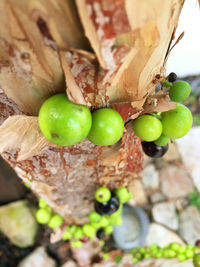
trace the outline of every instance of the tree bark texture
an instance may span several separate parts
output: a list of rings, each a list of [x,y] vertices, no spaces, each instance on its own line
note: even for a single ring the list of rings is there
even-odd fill
[[[168,109],[173,107],[164,94],[154,95],[157,82],[165,73],[165,60],[177,25],[180,12],[184,1],[180,0],[144,0],[140,1],[132,0],[67,0],[0,0],[0,80],[0,106],[1,110],[0,119],[0,152],[24,181],[30,180],[31,188],[65,218],[66,223],[85,223],[89,212],[93,207],[94,191],[101,183],[113,188],[123,185],[128,186],[131,181],[137,178],[142,166],[142,153],[140,147],[140,140],[133,133],[130,119],[136,118],[139,114]],[[99,147],[92,144],[86,139],[74,146],[61,148],[53,145],[46,141],[39,131],[37,120],[38,110],[45,99],[54,94],[66,91],[71,101],[89,106],[92,110],[99,107],[111,106],[121,113],[125,123],[125,129],[122,139],[115,145],[108,147]],[[84,35],[81,24],[88,39]],[[77,10],[81,19],[80,23]]]

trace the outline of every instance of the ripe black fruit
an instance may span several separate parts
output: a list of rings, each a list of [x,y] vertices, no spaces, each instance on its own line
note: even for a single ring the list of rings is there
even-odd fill
[[[168,75],[168,81],[171,82],[175,82],[177,80],[177,76],[176,73],[172,72]]]
[[[101,228],[97,231],[96,235],[98,239],[103,239],[105,235],[103,228]]]
[[[164,146],[159,146],[157,145],[153,142],[147,142],[143,141],[142,143],[142,147],[145,154],[150,157],[154,158],[158,158],[163,156],[168,150],[168,144]]]
[[[96,201],[95,202],[95,211],[101,215],[110,215],[117,211],[118,210],[120,205],[120,201],[118,197],[113,193],[112,194],[110,200],[107,202],[100,203]]]

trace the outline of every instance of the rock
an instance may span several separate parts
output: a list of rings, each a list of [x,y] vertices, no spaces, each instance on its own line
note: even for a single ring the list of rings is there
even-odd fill
[[[178,161],[182,158],[181,157],[177,146],[176,143],[170,143],[169,146],[169,148],[166,154],[164,155],[162,159],[165,161],[171,162]]]
[[[3,233],[7,236],[14,245],[21,247],[25,247],[32,246],[35,242],[36,235],[38,230],[38,225],[36,219],[35,220],[34,209],[31,207],[29,207],[27,201],[21,200],[23,201],[17,201],[10,204],[6,205],[0,207],[0,228]]]
[[[147,165],[141,173],[143,183],[146,190],[150,192],[154,190],[158,189],[159,185],[159,178],[158,173],[155,168],[153,164],[149,164],[151,165]]]
[[[195,242],[200,236],[200,214],[198,210],[195,206],[188,206],[187,208],[180,213],[179,220],[179,233],[183,239],[185,239],[188,243],[193,244],[195,244]]]
[[[144,260],[139,263],[133,266],[138,267],[192,267],[194,266],[192,261],[191,259],[183,262],[180,262],[176,259],[158,259],[160,260],[152,259],[146,259],[148,260]]]
[[[183,245],[185,244],[183,240],[174,232],[159,224],[155,223],[151,223],[149,228],[149,232],[147,236],[146,242],[146,246],[150,246],[150,245],[155,243],[162,247],[169,244],[173,242],[176,242]]]
[[[162,202],[164,203],[159,203],[154,205],[152,210],[153,220],[164,225],[173,230],[177,230],[178,228],[178,220],[176,212],[175,205],[171,202]]]
[[[14,170],[10,167],[8,163],[4,161],[2,157],[0,157],[0,169],[1,167],[0,176],[0,204],[5,204],[9,202],[18,200],[24,197],[25,193],[26,193],[26,189],[22,182],[18,177]]]
[[[175,206],[178,211],[181,211],[186,208],[187,205],[188,207],[189,200],[186,198],[182,198],[184,197],[180,198],[179,198],[174,201]]]
[[[122,215],[122,224],[118,226],[114,226],[113,237],[114,242],[116,247],[123,250],[129,250],[139,246],[143,246],[148,232],[149,223],[149,219],[147,215],[142,208],[138,207],[133,207],[129,205],[125,205],[123,206]]]
[[[151,194],[150,197],[151,202],[154,203],[160,202],[166,200],[166,197],[160,192],[155,192]]]
[[[161,189],[164,195],[169,198],[175,198],[187,196],[190,192],[194,190],[194,186],[192,182],[192,181],[188,175],[187,171],[180,167],[175,166],[171,165],[167,165],[166,167],[160,170]]]
[[[183,262],[180,262],[176,259],[146,259],[141,261],[137,264],[133,264],[132,261],[132,259],[130,255],[127,254],[123,256],[122,261],[118,264],[116,263],[112,260],[107,260],[97,264],[93,264],[92,267],[133,267],[192,267],[194,266],[191,259]]]
[[[149,164],[152,162],[152,158],[143,153],[143,161],[144,159],[143,164],[144,168]]]
[[[46,252],[44,247],[39,247],[36,249],[19,263],[17,267],[55,267],[57,266],[56,261],[49,257],[49,256]]]
[[[133,197],[129,202],[130,205],[135,205],[133,206],[137,205],[142,206],[146,204],[147,202],[147,197],[145,192],[144,189],[142,182],[139,180],[133,180],[132,183],[129,184],[129,191],[133,193]]]
[[[60,267],[77,267],[77,264],[73,261],[71,260],[67,262]]]
[[[200,166],[199,162],[200,156],[200,127],[193,127],[186,136],[182,138],[177,140],[176,142],[182,158],[184,163],[192,178],[195,185],[198,189],[200,192]]]
[[[75,258],[77,262],[79,267],[84,267],[88,266],[89,267],[91,263],[93,257],[94,257],[100,253],[102,248],[100,245],[98,240],[97,239],[93,239],[95,240],[89,242],[83,243],[82,247],[78,248],[73,248],[72,246],[73,257]]]

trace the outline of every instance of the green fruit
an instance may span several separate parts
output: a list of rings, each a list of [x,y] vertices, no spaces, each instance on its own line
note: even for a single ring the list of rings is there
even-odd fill
[[[171,100],[177,102],[181,102],[185,100],[190,94],[191,90],[191,86],[186,82],[184,81],[178,81],[174,83],[173,84],[170,89],[169,91],[169,95]]]
[[[87,237],[92,238],[95,236],[95,231],[94,227],[89,224],[85,224],[84,226],[83,224],[83,232]]]
[[[133,257],[132,260],[133,264],[137,264],[139,261],[137,258]]]
[[[103,216],[100,221],[99,224],[100,227],[105,227],[109,225],[109,221],[108,217],[104,216]]]
[[[186,256],[183,254],[178,254],[177,257],[180,263],[181,262],[182,262],[186,260]]]
[[[106,234],[110,235],[113,231],[113,227],[109,225],[105,227],[104,230],[105,234]]]
[[[158,139],[154,141],[155,144],[159,146],[164,146],[168,144],[170,140],[170,138],[163,135],[161,135]]]
[[[77,227],[73,234],[74,237],[78,239],[80,239],[84,236],[83,231],[81,227]]]
[[[96,212],[97,211],[92,211],[91,213],[90,211],[89,218],[90,222],[93,223],[98,223],[101,219],[101,215]]]
[[[162,114],[163,135],[173,139],[177,139],[182,137],[187,134],[190,129],[192,125],[192,115],[189,109],[185,106],[179,103],[175,109],[164,112]]]
[[[187,258],[187,259],[192,258],[193,258],[194,254],[194,251],[192,250],[186,250],[185,255]]]
[[[173,251],[178,252],[181,246],[180,244],[176,243],[171,243],[169,247],[171,248],[169,249],[175,250]]]
[[[103,256],[104,261],[105,260],[109,259],[109,253],[104,253]]]
[[[36,218],[38,222],[38,223],[43,224],[44,224],[48,223],[51,217],[51,212],[50,212],[46,209],[44,208],[40,208],[42,209],[38,209],[36,213]]]
[[[127,191],[127,188],[123,187],[119,187],[121,188],[116,189],[115,192],[119,199],[122,204],[126,203],[129,199],[129,195],[130,196],[128,189]]]
[[[72,226],[68,226],[69,230],[72,235],[74,235],[75,231],[76,231],[77,227],[76,225],[70,225]]]
[[[92,119],[90,111],[86,106],[75,104],[69,101],[66,94],[57,94],[47,99],[43,104],[40,109],[39,114],[39,126],[42,132],[47,139],[51,142],[60,146],[70,146],[78,143],[88,136],[92,123]]]
[[[93,112],[92,117],[92,125],[88,138],[93,144],[103,146],[111,145],[119,141],[122,136],[124,128],[124,124],[123,120],[121,116],[118,112],[113,109],[109,108],[102,108]]]
[[[98,202],[103,203],[103,202],[107,202],[109,201],[111,197],[111,193],[109,189],[106,187],[100,187],[96,190],[95,194],[95,198]]]
[[[161,136],[162,130],[162,125],[159,119],[151,115],[140,115],[133,123],[133,127],[135,134],[143,140],[149,142],[153,141],[157,139]]]
[[[122,220],[121,217],[118,217],[115,222],[115,225],[121,225],[122,224]]]
[[[193,263],[195,267],[200,267],[200,254],[195,254],[197,255],[194,255],[193,259]]]
[[[44,208],[48,206],[47,202],[42,198],[40,198],[39,201],[38,205],[40,208]]]
[[[63,218],[58,214],[56,212],[51,218],[49,222],[48,221],[48,226],[53,229],[56,228],[60,227],[63,222]]]
[[[65,231],[62,236],[62,240],[66,241],[71,239],[72,237],[72,235],[70,231],[70,227],[67,227]]]
[[[71,242],[71,246],[75,248],[79,248],[83,246],[82,245],[83,243],[79,240],[77,241],[73,241]]]

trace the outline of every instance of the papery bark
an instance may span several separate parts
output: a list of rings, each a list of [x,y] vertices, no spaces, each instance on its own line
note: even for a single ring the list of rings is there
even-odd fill
[[[86,139],[79,144],[71,147],[64,147],[64,148],[48,146],[36,155],[21,161],[17,160],[20,146],[19,141],[14,148],[19,147],[1,155],[8,161],[18,174],[25,182],[29,182],[31,187],[35,193],[47,200],[51,207],[62,215],[65,219],[67,223],[83,223],[88,221],[88,213],[93,209],[94,191],[98,186],[98,184],[106,184],[112,188],[121,185],[128,185],[131,180],[134,179],[141,168],[142,163],[141,158],[140,140],[134,134],[127,125],[122,141],[117,144],[110,147],[101,147],[93,145]],[[21,114],[16,105],[1,92],[0,97],[1,116],[0,123],[1,125],[4,121],[10,115]],[[20,135],[20,132],[15,131],[16,134]],[[108,164],[110,159],[113,164]]]
[[[140,109],[144,103],[148,95],[155,90],[155,78],[157,74],[165,74],[163,67],[164,61],[175,30],[177,26],[179,15],[181,11],[184,0],[154,0],[148,1],[144,0],[140,1],[134,0],[76,0],[77,5],[86,35],[90,41],[93,48],[98,58],[100,65],[111,72],[115,73],[112,82],[108,87],[107,94],[111,102],[131,102],[134,108]]]
[[[140,140],[133,133],[130,120],[136,117],[143,112],[149,112],[154,94],[157,81],[156,77],[164,75],[165,58],[175,30],[183,3],[183,0],[144,0],[140,1],[132,0],[76,0],[76,2],[85,32],[94,50],[95,54],[84,50],[90,48],[82,33],[73,1],[55,0],[30,1],[0,0],[0,71],[0,85],[4,92],[0,92],[0,125],[10,116],[17,115],[37,115],[41,105],[46,98],[53,94],[66,91],[71,101],[87,105],[92,109],[104,106],[111,106],[120,112],[126,124],[125,130],[121,141],[111,147],[96,147],[86,139],[74,146],[61,148],[54,146],[45,145],[41,151],[36,150],[38,155],[26,154],[21,161],[17,160],[25,145],[27,150],[27,143],[18,137],[20,142],[12,147],[8,144],[9,151],[4,151],[3,156],[11,165],[25,182],[30,181],[31,188],[65,218],[66,223],[86,223],[89,211],[93,209],[94,191],[100,184],[105,184],[112,188],[123,185],[128,185],[130,181],[136,178],[142,167],[142,155],[140,147]],[[164,107],[166,111],[175,104],[169,104],[168,100],[161,98],[157,103],[162,103],[157,110]],[[25,138],[31,138],[35,135],[25,132]],[[20,135],[20,130],[15,132]]]

